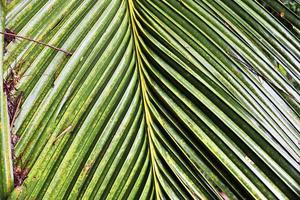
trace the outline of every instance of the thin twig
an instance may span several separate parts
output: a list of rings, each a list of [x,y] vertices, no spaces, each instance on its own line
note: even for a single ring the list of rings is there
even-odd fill
[[[235,60],[242,64],[250,71],[255,75],[262,78],[264,81],[265,79],[265,77],[258,72],[250,65],[246,62],[241,59],[235,55],[234,55],[231,53],[228,54]]]
[[[68,55],[71,56],[73,53],[57,47],[53,46],[43,42],[39,41],[29,38],[22,36],[12,33],[2,32],[0,30],[0,34],[11,36],[13,36],[17,38],[19,38],[30,41],[46,46],[56,50],[59,51],[63,52]]]
[[[63,136],[72,129],[72,125],[71,125],[68,127],[57,136],[54,140],[52,144],[54,145],[58,139],[62,137]]]
[[[269,79],[265,76],[263,75],[252,67],[251,65],[245,62],[236,56],[230,53],[228,54],[234,59],[239,62],[243,65],[251,72],[255,75],[259,77],[267,83],[272,86],[276,89],[288,96],[294,100],[298,103],[300,103],[295,97],[286,91],[282,89],[278,86],[276,85]]]

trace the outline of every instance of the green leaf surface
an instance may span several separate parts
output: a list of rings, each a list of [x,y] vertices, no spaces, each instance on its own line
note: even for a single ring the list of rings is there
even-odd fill
[[[7,197],[13,189],[14,185],[13,170],[12,151],[11,140],[11,134],[9,125],[10,125],[9,121],[7,104],[7,100],[6,98],[8,94],[5,93],[4,84],[1,80],[0,87],[0,199],[3,199]],[[3,80],[3,70],[4,66],[3,62],[4,58],[3,59],[4,49],[4,37],[1,33],[0,38],[0,79]],[[0,5],[0,31],[4,33],[5,21],[5,2],[1,0]]]
[[[297,199],[300,195],[300,69],[300,39],[257,1],[249,0],[155,0],[151,1],[143,0],[42,0],[38,1],[16,0],[7,6],[6,27],[20,35],[44,42],[72,52],[73,56],[24,40],[17,40],[8,44],[3,60],[4,79],[12,67],[17,72],[19,79],[15,96],[23,92],[24,98],[11,131],[21,137],[15,147],[14,165],[29,172],[22,185],[15,188],[8,199]],[[298,16],[286,9],[287,16],[297,29]],[[8,153],[11,147],[5,147]]]

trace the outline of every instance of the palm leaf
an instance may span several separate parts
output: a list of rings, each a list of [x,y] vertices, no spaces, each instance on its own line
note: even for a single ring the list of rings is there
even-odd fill
[[[9,195],[9,199],[151,199],[155,198],[188,199],[252,199],[294,199],[300,196],[300,155],[299,151],[300,131],[299,82],[300,46],[299,39],[256,1],[248,0],[213,0],[130,1],[58,0],[39,1],[17,0],[7,6],[6,27],[22,35],[74,52],[72,56],[25,40],[19,40],[9,44],[4,59],[4,76],[12,67],[20,77],[15,96],[22,92],[24,96],[19,113],[14,122],[12,132],[21,137],[15,148],[14,166],[29,172],[22,185],[16,187]],[[0,108],[5,114],[5,103]],[[7,175],[12,171],[3,170]]]
[[[7,102],[6,95],[9,95],[4,93],[5,89],[5,86],[1,80],[0,87],[0,135],[1,133],[0,142],[0,167],[1,165],[0,172],[0,199],[5,198],[13,188],[13,174],[12,153],[12,149],[10,137],[9,124],[9,120],[7,108]],[[3,80],[3,63],[4,37],[2,34],[0,37],[0,79]],[[3,32],[5,24],[5,1],[0,1],[0,31]]]

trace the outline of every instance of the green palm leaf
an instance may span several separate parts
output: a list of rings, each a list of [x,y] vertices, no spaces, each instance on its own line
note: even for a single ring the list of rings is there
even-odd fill
[[[5,86],[1,80],[0,87],[0,135],[1,133],[0,142],[0,180],[0,199],[5,198],[9,192],[13,189],[13,177],[12,150],[10,138],[9,123],[7,107],[7,101],[5,91]],[[3,80],[3,63],[4,37],[2,34],[0,37],[0,79]],[[5,1],[0,1],[0,31],[3,32],[5,24]]]
[[[11,159],[4,160],[10,151],[9,130],[1,129],[2,138],[1,143],[1,177],[0,181],[4,186],[0,194],[13,199],[187,199],[294,199],[300,196],[300,146],[300,109],[299,82],[300,46],[299,39],[256,1],[248,0],[192,0],[148,1],[142,0],[116,1],[73,0],[69,1],[57,0],[16,0],[7,6],[6,27],[22,35],[74,52],[72,56],[25,40],[18,40],[9,44],[2,63],[4,77],[8,78],[8,73],[12,67],[20,77],[14,96],[25,94],[11,132],[19,136],[14,153],[14,167],[29,173],[20,178],[25,181],[11,192],[12,168]],[[1,123],[8,123],[5,100],[1,103]],[[297,29],[297,15],[288,10],[291,21]]]

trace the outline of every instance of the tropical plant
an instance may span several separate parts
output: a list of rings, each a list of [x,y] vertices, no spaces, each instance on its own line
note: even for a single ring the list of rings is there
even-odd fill
[[[44,0],[14,0],[6,6],[3,0],[0,10],[1,25],[0,30],[3,34],[6,28],[12,32],[72,52],[71,56],[65,53],[34,42],[16,38],[7,45],[3,51],[5,36],[0,36],[0,78],[5,80],[0,88],[1,118],[1,144],[0,198],[19,199],[190,199],[294,199],[300,198],[300,95],[300,41],[295,31],[299,30],[299,16],[287,7],[290,27],[286,26],[255,0]],[[284,6],[280,2],[276,0],[276,5]]]

